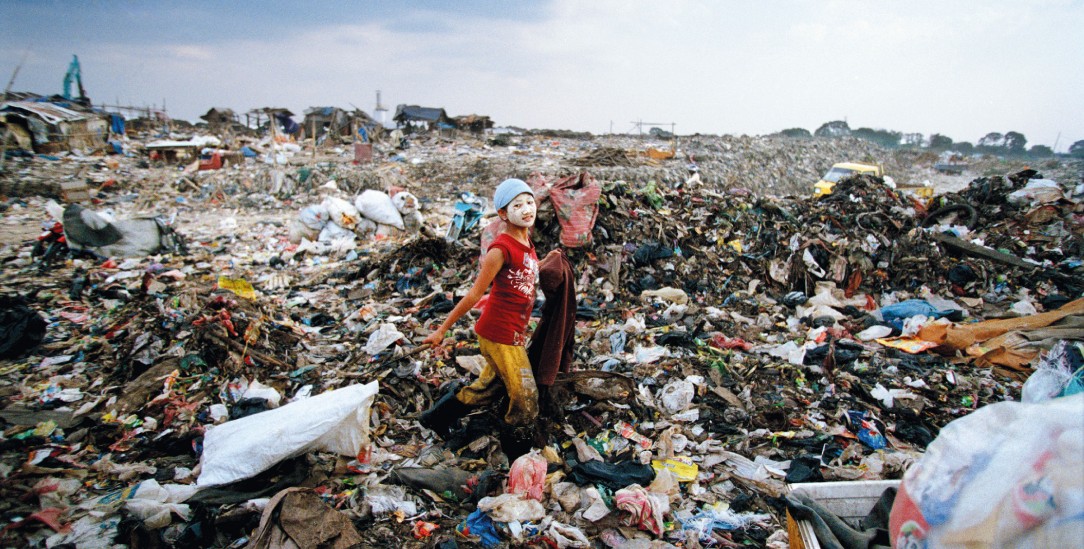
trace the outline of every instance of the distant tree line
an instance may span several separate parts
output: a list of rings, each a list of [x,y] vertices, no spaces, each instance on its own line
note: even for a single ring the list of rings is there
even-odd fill
[[[965,141],[955,142],[947,136],[937,133],[930,135],[928,139],[921,133],[907,133],[882,129],[865,128],[851,129],[846,121],[838,120],[824,123],[811,134],[803,128],[791,128],[780,131],[780,135],[795,138],[832,138],[850,136],[865,140],[887,148],[922,148],[940,152],[951,151],[966,155],[976,153],[1006,156],[1041,158],[1054,156],[1054,151],[1046,145],[1037,145],[1027,148],[1027,139],[1021,132],[1011,131],[1005,133],[991,132],[982,137],[975,144]],[[1070,156],[1084,158],[1084,139],[1072,144],[1069,149]]]

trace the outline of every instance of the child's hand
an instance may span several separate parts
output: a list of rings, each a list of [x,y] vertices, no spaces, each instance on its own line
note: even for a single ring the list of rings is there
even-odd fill
[[[445,337],[445,331],[439,329],[435,330],[428,336],[423,340],[422,344],[428,344],[434,347],[438,347],[442,345]]]

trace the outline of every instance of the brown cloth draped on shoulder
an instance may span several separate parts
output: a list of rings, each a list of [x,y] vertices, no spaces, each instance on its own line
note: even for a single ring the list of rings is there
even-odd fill
[[[575,278],[569,261],[563,253],[549,255],[539,264],[539,285],[545,297],[541,320],[531,339],[528,349],[528,355],[537,385],[548,386],[553,384],[558,372],[569,372],[573,358],[575,328],[576,298]]]

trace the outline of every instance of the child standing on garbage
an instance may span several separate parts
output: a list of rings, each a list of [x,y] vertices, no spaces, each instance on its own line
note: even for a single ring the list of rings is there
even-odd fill
[[[488,301],[474,328],[482,355],[486,362],[478,378],[470,385],[444,395],[420,417],[421,424],[446,439],[452,425],[473,408],[493,402],[506,393],[510,402],[504,417],[506,427],[501,434],[502,446],[510,461],[530,449],[538,407],[537,388],[525,347],[528,339],[526,329],[535,302],[539,263],[529,232],[535,222],[536,208],[534,193],[523,180],[507,179],[498,186],[494,195],[494,206],[506,226],[489,248],[482,261],[479,275],[468,293],[458,302],[445,321],[423,341],[434,346],[442,345],[446,333],[464,315],[475,306],[492,285]]]

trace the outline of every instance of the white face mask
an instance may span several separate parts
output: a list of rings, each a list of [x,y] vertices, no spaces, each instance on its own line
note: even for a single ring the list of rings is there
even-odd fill
[[[507,221],[516,226],[521,227],[528,228],[534,225],[536,214],[536,206],[534,197],[527,193],[522,193],[513,199],[505,208],[507,217]]]

